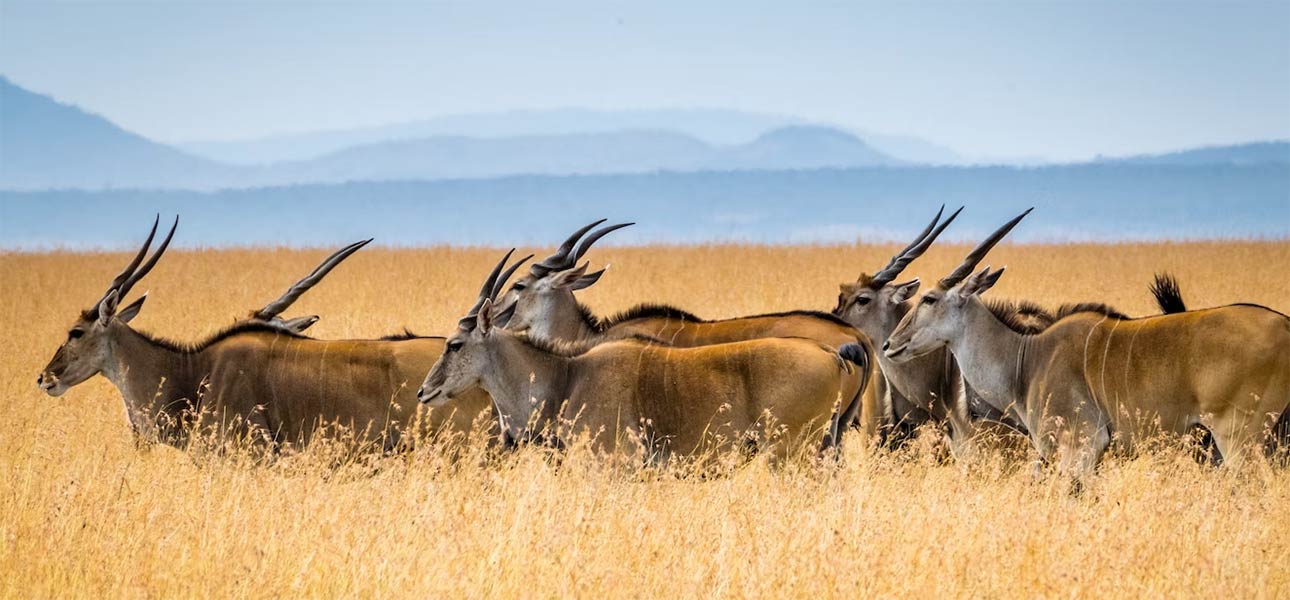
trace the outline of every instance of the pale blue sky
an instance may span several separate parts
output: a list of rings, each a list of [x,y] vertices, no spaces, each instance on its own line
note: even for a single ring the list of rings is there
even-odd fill
[[[947,145],[969,156],[1072,159],[1290,136],[1290,2],[1033,2],[876,5],[864,4],[650,2],[646,5],[547,3],[504,4],[240,2],[0,2],[0,72],[26,87],[84,106],[146,136],[165,141],[249,138],[273,133],[366,126],[458,113],[527,108],[584,107],[597,108],[720,107],[796,115],[874,131],[918,135]]]

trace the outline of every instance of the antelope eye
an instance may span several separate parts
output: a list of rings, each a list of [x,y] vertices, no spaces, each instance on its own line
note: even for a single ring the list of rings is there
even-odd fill
[[[856,304],[861,306],[866,305],[870,303],[872,299],[866,296],[861,296],[856,299]]]
[[[931,305],[936,304],[937,298],[929,296],[924,296],[921,302],[927,305]]]
[[[455,352],[461,349],[464,345],[464,340],[453,340],[448,343],[447,348],[447,352]]]
[[[80,329],[72,329],[68,334],[70,339],[75,339],[80,338],[84,335],[84,331]]]
[[[527,288],[526,284],[519,282],[514,284],[512,289],[517,292],[521,292]]]

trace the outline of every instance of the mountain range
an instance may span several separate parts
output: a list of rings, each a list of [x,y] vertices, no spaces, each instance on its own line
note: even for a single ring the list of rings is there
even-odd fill
[[[217,186],[235,174],[237,170],[153,141],[125,130],[99,116],[26,90],[0,76],[0,187],[21,189],[50,188],[167,187],[181,184],[198,188]]]
[[[556,110],[467,115],[378,128],[268,138],[256,141],[166,145],[125,130],[100,116],[27,90],[0,76],[0,188],[26,190],[56,188],[101,189],[126,188],[207,190],[371,181],[472,179],[527,175],[593,175],[668,172],[881,168],[964,163],[954,152],[917,138],[856,133],[795,118],[714,109],[626,111]],[[1189,150],[1177,153],[1103,160],[1115,164],[1173,164],[1182,165],[1290,163],[1290,142],[1281,141]]]
[[[1110,161],[1125,164],[1188,165],[1196,166],[1218,164],[1251,165],[1285,163],[1290,162],[1290,143],[1285,142],[1267,141],[1225,146],[1203,147],[1162,154],[1133,156]]]
[[[903,151],[893,150],[895,141],[795,119],[724,111],[537,111],[438,119],[416,125],[280,138],[212,147],[165,145],[126,130],[100,116],[22,88],[0,76],[0,248],[123,247],[136,241],[138,226],[159,211],[184,215],[182,245],[268,244],[325,245],[375,235],[385,244],[540,244],[559,237],[572,225],[603,216],[640,221],[642,225],[615,237],[620,241],[698,242],[724,240],[793,243],[905,239],[941,203],[970,206],[950,236],[983,236],[1002,219],[1032,205],[1045,216],[1016,233],[1015,240],[1106,240],[1290,236],[1290,142],[1280,141],[1190,149],[1163,154],[1102,159],[1075,165],[973,165],[956,158],[926,158],[935,146],[914,138]],[[248,160],[214,160],[223,151]]]
[[[511,111],[447,116],[424,120],[358,129],[277,135],[252,140],[179,142],[176,146],[191,153],[231,164],[264,164],[312,159],[350,147],[384,142],[446,136],[453,137],[497,138],[609,133],[628,131],[669,131],[693,137],[715,146],[732,146],[746,143],[769,131],[792,126],[830,126],[794,117],[718,109],[599,110],[570,108],[564,109]],[[861,131],[852,133],[880,152],[905,162],[931,164],[959,164],[966,161],[952,150],[916,137]]]
[[[362,181],[485,178],[519,174],[552,175],[682,171],[894,166],[903,162],[882,153],[855,136],[837,129],[810,125],[786,125],[739,144],[718,145],[690,135],[666,130],[624,130],[577,133],[528,133],[503,137],[451,136],[407,137],[349,146],[308,159],[261,164],[227,164],[146,139],[121,128],[102,117],[26,90],[0,77],[0,186],[12,189],[69,188],[174,188],[203,190],[299,184]]]

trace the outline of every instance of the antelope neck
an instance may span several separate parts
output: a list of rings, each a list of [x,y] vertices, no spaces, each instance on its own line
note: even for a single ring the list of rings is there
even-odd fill
[[[1024,396],[1026,383],[1024,378],[1026,354],[1029,343],[1025,336],[1010,329],[993,316],[980,300],[973,296],[964,308],[964,322],[956,337],[950,341],[949,349],[958,363],[961,374],[980,398],[1003,413],[1017,415],[1025,422]]]

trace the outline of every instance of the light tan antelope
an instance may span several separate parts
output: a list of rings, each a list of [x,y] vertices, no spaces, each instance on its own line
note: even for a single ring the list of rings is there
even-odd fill
[[[874,395],[879,405],[861,410],[862,429],[871,435],[897,446],[907,439],[914,429],[927,423],[948,426],[952,449],[957,457],[970,452],[971,439],[979,435],[1012,437],[1020,434],[1019,425],[1002,423],[1006,416],[977,401],[974,394],[962,384],[957,365],[946,350],[938,349],[906,362],[897,363],[879,354],[878,363],[881,369],[880,392]],[[942,222],[943,205],[935,217],[911,243],[893,256],[886,266],[872,275],[863,272],[856,281],[841,284],[838,301],[833,313],[857,328],[873,340],[886,340],[900,321],[913,307],[911,300],[920,286],[919,278],[900,283],[894,281],[908,265],[923,254],[960,212],[962,207]],[[995,308],[1015,313],[1014,321],[1023,326],[1041,329],[1051,323],[1051,318],[1041,309],[1034,305],[1006,306],[998,303]],[[961,393],[966,401],[958,401]]]
[[[678,349],[651,338],[633,337],[600,343],[552,342],[497,327],[492,298],[483,296],[462,321],[444,354],[427,375],[418,397],[434,406],[446,406],[462,393],[480,386],[492,397],[502,429],[515,440],[537,435],[554,436],[556,443],[581,435],[591,436],[594,449],[622,454],[641,454],[650,462],[753,445],[782,456],[823,436],[828,447],[838,404],[854,395],[865,377],[843,356],[860,352],[854,343],[839,351],[810,339],[770,338]],[[782,432],[781,438],[764,435],[767,431]]]
[[[839,349],[853,343],[861,351],[853,354],[864,377],[856,395],[845,399],[840,423],[848,425],[861,410],[862,397],[873,394],[869,386],[874,350],[869,338],[846,322],[830,314],[812,311],[793,311],[720,320],[705,320],[674,307],[644,304],[608,319],[598,318],[576,300],[574,292],[596,283],[605,271],[587,273],[587,264],[576,266],[590,246],[606,234],[630,224],[608,226],[591,233],[585,240],[577,241],[602,220],[578,230],[551,256],[532,266],[528,275],[516,282],[498,303],[499,323],[509,330],[525,334],[532,338],[592,343],[637,337],[656,338],[674,347],[685,348],[766,338],[805,338]],[[831,434],[834,441],[839,440],[842,432],[840,428]]]
[[[1238,305],[1135,319],[1102,310],[1062,313],[1053,325],[1034,336],[1018,333],[1001,322],[978,297],[996,283],[1004,270],[972,272],[986,254],[1025,214],[1007,223],[975,249],[958,268],[923,295],[914,311],[906,315],[883,348],[888,358],[900,363],[945,347],[955,356],[964,376],[981,398],[1024,423],[1042,459],[1056,465],[1059,473],[1081,480],[1092,473],[1112,439],[1127,449],[1157,432],[1188,435],[1197,424],[1209,429],[1226,466],[1239,467],[1267,435],[1271,426],[1290,404],[1290,317],[1262,306]]]
[[[165,251],[174,233],[174,226],[155,253],[144,262],[156,231],[156,224],[137,255],[112,282],[104,296],[75,320],[64,342],[37,379],[41,388],[54,397],[100,373],[122,393],[130,426],[140,438],[185,447],[194,428],[221,441],[247,440],[254,446],[271,452],[308,443],[319,428],[339,424],[354,434],[357,443],[390,449],[399,445],[405,429],[417,413],[415,386],[442,352],[445,339],[414,337],[380,340],[315,340],[292,332],[277,324],[252,320],[239,323],[196,344],[178,344],[137,331],[128,324],[141,310],[146,295],[120,309],[119,303]],[[468,426],[478,412],[466,416],[471,409],[487,410],[491,403],[482,393],[465,394],[456,414],[438,416],[456,430]]]

